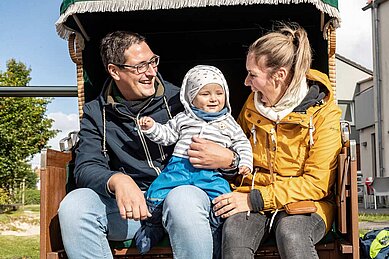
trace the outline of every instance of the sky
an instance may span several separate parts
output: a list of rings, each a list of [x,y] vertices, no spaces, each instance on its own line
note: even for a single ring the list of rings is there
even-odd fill
[[[66,41],[57,35],[54,25],[58,18],[61,0],[41,0],[37,1],[25,0],[0,0],[0,71],[6,71],[6,61],[13,58],[24,63],[32,69],[30,86],[76,86],[76,67],[70,58]],[[336,32],[337,42],[337,53],[369,69],[373,69],[372,50],[372,33],[371,10],[362,11],[362,7],[366,6],[367,0],[339,0],[339,9],[342,21],[341,26]],[[55,138],[49,141],[49,145],[53,148],[58,149],[58,142],[70,132],[79,128],[77,98],[64,98],[56,98],[48,106],[46,115],[54,120],[53,128],[62,130]],[[39,166],[39,155],[35,155],[31,162],[33,167]]]

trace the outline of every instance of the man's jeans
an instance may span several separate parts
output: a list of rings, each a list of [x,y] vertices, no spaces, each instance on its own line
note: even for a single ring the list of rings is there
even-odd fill
[[[276,215],[272,228],[272,233],[276,238],[277,247],[281,258],[296,259],[310,259],[319,258],[315,249],[315,244],[321,240],[325,233],[325,225],[323,219],[316,213],[309,215],[297,215],[289,216],[283,211]],[[247,259],[254,258],[254,253],[258,248],[269,236],[269,228],[271,219],[271,215],[265,215],[257,213],[251,213],[250,217],[246,219],[246,213],[239,213],[232,216],[225,221],[223,229],[222,254],[224,259],[241,258]]]
[[[108,240],[118,241],[123,240],[132,239],[140,226],[139,221],[121,219],[115,199],[104,197],[87,188],[77,189],[68,194],[61,203],[58,213],[61,226],[61,231],[64,245],[68,258],[72,259],[91,258],[95,259],[104,258],[112,258]],[[208,259],[212,258],[213,243],[209,219],[211,205],[208,197],[206,193],[198,188],[193,186],[181,186],[172,190],[168,195],[164,203],[162,222],[169,235],[174,257],[179,259],[184,258]]]

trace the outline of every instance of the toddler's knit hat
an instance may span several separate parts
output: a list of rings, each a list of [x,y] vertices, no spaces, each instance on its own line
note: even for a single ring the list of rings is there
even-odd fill
[[[186,91],[189,102],[192,103],[194,99],[203,86],[211,83],[215,83],[220,85],[224,91],[227,87],[224,77],[221,71],[215,67],[206,65],[198,65],[188,71],[185,77],[186,79],[181,87],[186,87]]]

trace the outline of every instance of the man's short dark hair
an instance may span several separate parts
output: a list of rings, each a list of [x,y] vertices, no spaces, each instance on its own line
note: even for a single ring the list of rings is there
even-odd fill
[[[100,53],[104,67],[107,69],[108,64],[112,63],[113,64],[124,64],[126,60],[124,54],[127,49],[134,44],[138,44],[142,42],[146,42],[145,37],[137,33],[130,32],[126,31],[116,31],[107,34],[101,41],[100,48]]]

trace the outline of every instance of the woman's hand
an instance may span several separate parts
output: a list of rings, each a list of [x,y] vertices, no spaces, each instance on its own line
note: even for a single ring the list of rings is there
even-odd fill
[[[215,214],[216,216],[220,216],[223,218],[227,218],[237,213],[242,212],[246,212],[250,211],[252,207],[250,202],[249,193],[233,192],[221,195],[213,200],[212,202],[214,205],[213,210],[214,208]]]
[[[229,168],[230,165],[233,158],[233,152],[227,148],[225,148],[214,142],[194,136],[192,138],[192,142],[188,151],[189,160],[195,168],[216,169],[220,168],[223,169]]]

